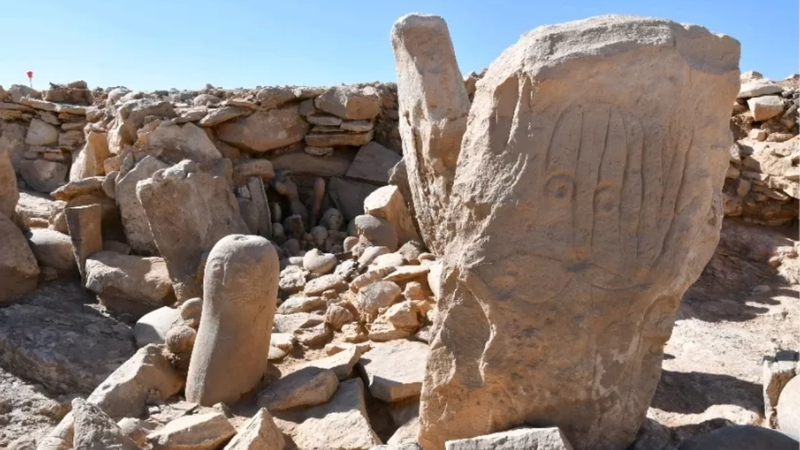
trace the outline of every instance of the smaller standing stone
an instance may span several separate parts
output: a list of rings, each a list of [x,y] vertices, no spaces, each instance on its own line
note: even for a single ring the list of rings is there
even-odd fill
[[[103,242],[101,229],[102,213],[102,208],[100,204],[86,205],[88,206],[71,207],[66,209],[66,214],[67,224],[73,247],[73,251],[84,286],[87,278],[85,267],[86,259],[93,254],[103,250]]]

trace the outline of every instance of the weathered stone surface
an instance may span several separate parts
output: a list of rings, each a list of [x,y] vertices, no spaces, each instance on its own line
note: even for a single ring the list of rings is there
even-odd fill
[[[272,162],[275,168],[279,170],[285,170],[293,172],[325,177],[338,177],[346,174],[352,161],[352,157],[339,153],[329,156],[315,156],[305,152],[293,151],[294,152],[283,153],[272,158]]]
[[[328,89],[315,99],[315,106],[320,110],[344,119],[354,120],[361,119],[372,119],[380,113],[381,105],[381,100],[376,90],[372,87],[358,88],[354,86],[334,86]]]
[[[325,299],[321,297],[290,297],[279,306],[277,310],[277,314],[292,314],[306,312],[310,312],[315,310],[324,309],[327,303]]]
[[[225,122],[217,128],[218,138],[223,141],[242,149],[260,153],[286,146],[300,141],[305,137],[309,126],[300,116],[297,105],[266,111],[259,111],[248,116]]]
[[[393,252],[398,249],[398,233],[396,227],[390,222],[381,218],[370,215],[359,215],[353,219],[351,225],[354,230],[353,236],[362,236],[376,246],[384,246]]]
[[[752,79],[752,80],[742,83],[738,95],[737,93],[737,98],[742,99],[748,99],[748,98],[775,94],[779,94],[782,92],[782,88],[778,84],[771,80],[767,79]]]
[[[313,367],[308,367],[291,373],[273,382],[258,394],[258,405],[271,411],[279,411],[301,406],[312,406],[326,403],[336,391],[339,385],[338,379],[334,371]]]
[[[123,228],[128,242],[133,250],[138,253],[154,255],[158,253],[148,219],[141,202],[137,197],[136,188],[138,182],[152,177],[154,173],[170,166],[156,158],[148,155],[136,164],[132,170],[118,176],[115,186],[115,198],[119,206],[122,219]]]
[[[25,144],[32,146],[53,146],[58,144],[59,132],[56,127],[37,118],[34,118],[31,122],[28,128],[27,134],[25,138]]]
[[[0,149],[0,213],[10,218],[14,215],[16,205],[20,197],[18,189],[16,176],[9,153]],[[0,148],[2,147],[1,143]]]
[[[43,159],[37,159],[35,160],[24,160],[19,162],[19,173],[23,180],[33,189],[39,192],[50,193],[66,183],[68,170],[67,165],[62,163]]]
[[[238,205],[225,176],[217,176],[199,170],[196,163],[186,160],[174,166],[158,172],[151,178],[138,183],[136,191],[144,209],[160,255],[164,258],[178,300],[182,301],[201,296],[202,287],[198,273],[203,254],[209,251],[221,238],[235,233],[246,234],[248,230],[240,215]]]
[[[468,439],[448,441],[445,446],[446,450],[513,450],[524,449],[547,450],[572,450],[572,446],[561,431],[555,427],[550,428],[519,428],[504,432],[495,433]]]
[[[313,367],[330,370],[335,373],[337,377],[340,381],[348,379],[352,372],[353,367],[358,363],[362,350],[354,346],[344,350],[331,356],[311,361],[301,367]]]
[[[107,414],[116,420],[126,417],[138,417],[145,412],[146,401],[164,401],[178,393],[183,386],[183,379],[163,356],[160,348],[154,345],[147,345],[137,351],[134,355],[118,368],[92,392],[86,400],[98,406]]]
[[[364,400],[364,388],[360,379],[351,379],[340,384],[336,393],[327,403],[290,414],[276,416],[276,424],[284,433],[290,437],[298,449],[329,449],[334,450],[357,449],[367,449],[382,442],[371,428]]]
[[[136,351],[131,328],[85,306],[94,300],[83,291],[78,280],[60,280],[44,284],[34,292],[21,296],[15,304],[0,309],[0,366],[13,373],[22,374],[56,393],[89,394]]]
[[[237,163],[234,169],[234,184],[237,186],[242,186],[247,182],[247,178],[254,176],[260,177],[265,183],[273,179],[275,175],[273,164],[271,161],[264,159],[240,159]]]
[[[65,213],[74,256],[78,268],[85,285],[87,281],[87,274],[85,267],[87,258],[92,255],[103,250],[103,242],[101,229],[102,217],[102,207],[98,204],[90,204],[92,205],[71,207],[66,208]]]
[[[161,121],[153,131],[139,133],[136,146],[146,153],[168,163],[175,164],[183,160],[188,159],[203,164],[212,162],[222,158],[221,154],[210,139],[204,130],[191,123],[180,125],[173,124],[169,121]]]
[[[389,307],[400,298],[401,293],[401,289],[396,283],[389,281],[378,281],[362,288],[358,291],[357,302],[358,308],[362,313],[373,317],[377,314],[379,309]]]
[[[99,407],[79,398],[72,400],[73,434],[73,449],[78,450],[105,450],[109,449],[122,450],[140,450],[135,442],[123,435],[118,425],[105,414]]]
[[[381,218],[392,224],[397,232],[400,245],[412,240],[419,241],[420,239],[415,227],[410,213],[398,187],[390,185],[379,188],[370,194],[364,201],[364,212],[375,217]]]
[[[290,314],[276,314],[274,317],[274,327],[276,332],[281,333],[293,334],[298,328],[312,327],[321,323],[324,322],[324,318],[318,315],[306,313],[294,313]]]
[[[203,312],[189,368],[186,389],[186,400],[209,406],[219,402],[234,404],[241,395],[253,389],[265,373],[274,313],[277,301],[279,266],[277,252],[270,242],[259,236],[230,235],[221,239],[210,252],[206,265],[203,290],[204,294]]]
[[[777,95],[766,95],[768,96],[755,97],[748,99],[747,102],[749,108],[752,114],[754,121],[759,122],[767,120],[780,114],[783,112],[783,103],[781,97]]]
[[[172,421],[159,430],[148,435],[147,440],[152,446],[154,450],[212,450],[217,449],[226,441],[236,434],[236,430],[230,423],[223,413],[217,412],[184,416]]]
[[[253,208],[256,214],[257,219],[255,233],[268,239],[272,238],[272,221],[269,203],[262,178],[257,176],[249,176],[247,180],[246,184],[250,193],[250,200]]]
[[[324,275],[307,282],[304,288],[304,293],[307,295],[318,295],[328,290],[335,290],[339,292],[346,290],[347,286],[347,282],[340,275],[332,274]]]
[[[800,439],[800,377],[796,376],[788,382],[780,394],[777,406],[778,414],[778,428],[783,432],[791,436],[796,439]]]
[[[103,162],[109,155],[108,143],[106,134],[93,131],[89,131],[86,135],[86,142],[80,150],[73,155],[73,162],[70,169],[69,178],[70,181],[75,181],[104,174],[104,167]]]
[[[762,363],[762,380],[764,403],[764,416],[767,423],[770,428],[777,428],[777,412],[776,407],[778,403],[780,393],[789,381],[796,376],[795,370],[798,364],[798,353],[791,351],[779,351],[775,357],[765,357]]]
[[[33,228],[28,232],[27,237],[30,248],[40,265],[54,268],[60,274],[74,274],[78,272],[78,268],[75,259],[72,248],[72,243],[69,235],[49,229],[41,228]]]
[[[664,343],[669,339],[681,296],[700,274],[718,242],[722,208],[721,188],[729,161],[731,107],[738,88],[739,43],[696,26],[682,26],[669,21],[622,16],[606,16],[541,28],[525,35],[494,62],[478,85],[463,141],[450,202],[448,242],[431,352],[421,397],[420,444],[427,449],[442,449],[445,441],[501,431],[521,423],[547,422],[558,426],[577,449],[623,449],[633,441],[648,408],[660,374]],[[401,74],[401,116],[405,83]]]
[[[99,176],[95,176],[91,177],[86,177],[79,180],[71,181],[68,183],[51,192],[50,195],[55,199],[68,202],[74,198],[84,195],[103,195],[103,184],[105,180],[105,177]]]
[[[346,180],[336,177],[332,177],[328,184],[328,196],[347,221],[350,221],[364,212],[363,205],[364,200],[378,187],[368,183]]]
[[[430,270],[429,266],[408,265],[396,267],[394,271],[385,276],[384,281],[405,282],[416,279],[424,279]]]
[[[249,108],[237,106],[223,106],[223,107],[212,110],[199,121],[199,125],[206,127],[212,127],[224,122],[249,114],[253,110]]]
[[[305,135],[305,143],[311,147],[324,147],[347,146],[363,146],[369,143],[373,138],[373,131],[362,133],[313,133],[312,129],[312,134]]]
[[[360,148],[356,156],[346,175],[346,177],[374,183],[388,183],[389,179],[389,173],[394,166],[402,159],[402,156],[374,141]]]
[[[683,442],[678,446],[678,450],[796,450],[799,442],[779,432],[757,426],[743,426],[733,425],[726,426],[709,433],[704,434]]]
[[[261,408],[253,417],[239,429],[237,434],[224,448],[224,450],[283,450],[285,446],[285,440],[280,430],[275,424],[272,417],[265,408]]]
[[[164,344],[167,333],[174,323],[180,320],[181,316],[179,310],[168,306],[164,306],[142,316],[136,323],[134,327],[134,333],[137,346],[141,348],[149,344],[161,345]]]
[[[435,253],[442,254],[448,237],[448,206],[462,139],[466,129],[470,103],[457,62],[447,26],[442,17],[423,15],[408,15],[399,19],[392,28],[391,38],[394,51],[398,85],[399,115],[405,119],[399,121],[403,145],[403,159],[407,168],[408,180],[417,220],[425,244]]]
[[[20,229],[8,218],[4,214],[0,214],[0,286],[4,287],[0,291],[0,303],[6,301],[15,296],[23,294],[35,289],[38,281],[39,269],[36,259],[29,245]]]
[[[369,389],[373,397],[386,402],[394,402],[419,397],[425,372],[425,365],[428,353],[428,346],[422,343],[403,340],[399,340],[377,346],[362,355],[359,363],[360,369],[366,376]]]
[[[163,259],[159,257],[144,257],[132,255],[127,255],[109,251],[99,251],[86,260],[86,288],[97,294],[101,302],[112,311],[129,313],[137,317],[170,304],[176,300],[167,267]]]
[[[303,257],[303,269],[315,274],[323,275],[333,270],[337,263],[336,256],[330,253],[324,253],[317,249],[311,249]]]

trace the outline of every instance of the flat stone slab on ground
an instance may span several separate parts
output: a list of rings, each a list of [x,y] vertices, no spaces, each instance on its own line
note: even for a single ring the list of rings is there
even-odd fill
[[[419,397],[425,372],[425,365],[428,354],[428,346],[422,343],[405,340],[397,340],[381,345],[377,345],[371,350],[362,355],[359,364],[359,370],[364,372],[368,381],[368,387],[373,397],[386,402],[395,402],[407,399]]]

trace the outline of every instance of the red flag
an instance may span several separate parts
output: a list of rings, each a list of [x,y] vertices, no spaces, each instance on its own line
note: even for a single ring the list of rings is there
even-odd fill
[[[27,76],[30,80],[33,76],[33,71],[27,71]]]

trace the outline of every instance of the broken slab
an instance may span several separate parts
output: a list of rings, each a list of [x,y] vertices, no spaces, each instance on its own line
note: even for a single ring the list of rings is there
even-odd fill
[[[258,394],[258,405],[271,411],[279,411],[301,406],[312,406],[326,403],[336,391],[339,385],[339,380],[333,371],[316,367],[307,367],[291,373],[271,383]]]
[[[215,412],[185,416],[172,421],[162,428],[148,435],[147,440],[152,446],[154,450],[180,450],[184,449],[201,450],[213,450],[218,448],[225,442],[236,434],[236,430],[230,423],[223,413]]]
[[[240,428],[234,437],[224,448],[224,450],[284,450],[285,444],[285,440],[282,433],[275,424],[271,415],[265,408],[261,408],[253,417]]]
[[[425,365],[428,354],[428,346],[419,342],[403,340],[398,340],[376,346],[371,350],[362,355],[359,364],[359,370],[363,372],[367,380],[367,386],[372,396],[380,400],[391,403],[419,397],[425,372]]]
[[[141,202],[136,195],[136,187],[138,182],[149,178],[157,171],[169,167],[169,165],[148,154],[129,171],[125,173],[120,173],[117,177],[115,187],[115,199],[120,209],[123,228],[128,242],[133,250],[138,253],[148,255],[157,255],[158,251],[152,234],[147,216]]]
[[[516,450],[525,449],[548,450],[572,450],[572,446],[562,432],[556,427],[550,428],[519,428],[504,432],[495,433],[468,439],[448,441],[445,446],[445,450],[483,450],[487,449],[498,450]]]
[[[402,156],[395,152],[374,141],[360,148],[346,175],[349,178],[374,183],[385,184],[389,182],[389,173],[394,166],[402,159]]]

